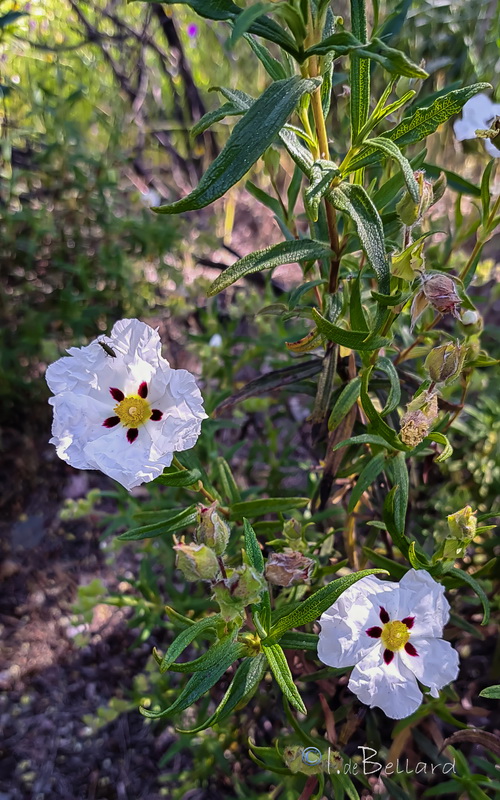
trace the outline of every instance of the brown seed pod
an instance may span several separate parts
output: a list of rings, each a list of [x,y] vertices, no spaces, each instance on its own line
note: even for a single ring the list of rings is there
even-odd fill
[[[456,290],[456,285],[454,280],[450,277],[446,275],[438,273],[422,275],[422,290],[426,299],[433,307],[436,310],[443,314],[449,313],[459,320],[459,311],[461,302]]]

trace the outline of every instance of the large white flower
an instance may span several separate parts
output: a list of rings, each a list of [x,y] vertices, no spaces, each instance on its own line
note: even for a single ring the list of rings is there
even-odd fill
[[[55,407],[51,442],[55,445],[60,458],[77,468],[100,470],[129,489],[156,478],[171,464],[174,452],[186,450],[194,446],[200,433],[202,420],[206,417],[200,392],[191,373],[182,369],[173,369],[161,355],[161,342],[158,332],[137,319],[124,319],[115,324],[109,337],[102,337],[85,347],[68,349],[69,355],[48,366],[45,379],[54,395],[48,402]]]
[[[455,135],[458,141],[476,138],[476,130],[489,130],[496,117],[500,115],[500,104],[492,102],[488,95],[481,93],[476,95],[466,102],[462,110],[462,119],[456,120],[453,126]],[[500,151],[489,138],[485,138],[484,142],[487,152],[494,157],[500,157]]]
[[[413,713],[421,704],[423,696],[416,679],[429,688],[432,696],[437,698],[438,690],[455,679],[458,673],[458,653],[441,636],[449,617],[449,605],[444,596],[444,588],[425,571],[410,569],[398,584],[383,581],[373,576],[363,578],[346,590],[339,598],[320,618],[321,630],[319,637],[318,656],[323,663],[338,668],[354,666],[348,685],[361,701],[371,707],[379,706],[389,718],[400,719]]]

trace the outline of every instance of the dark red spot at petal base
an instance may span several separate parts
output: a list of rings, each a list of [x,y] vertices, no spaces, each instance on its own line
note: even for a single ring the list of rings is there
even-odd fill
[[[158,409],[153,409],[150,418],[150,420],[154,421],[158,421],[162,419],[163,415],[162,411]]]
[[[109,389],[110,393],[114,399],[118,402],[121,402],[124,398],[125,397],[123,392],[117,388],[111,388]]]
[[[381,621],[385,624],[390,621],[390,617],[388,613],[384,607],[380,607],[380,614],[379,614]]]
[[[142,382],[139,387],[138,390],[138,394],[141,398],[145,399],[147,397],[148,393],[148,387],[146,382]]]
[[[127,439],[129,443],[133,443],[136,439],[138,435],[139,432],[137,428],[129,428],[127,432]]]
[[[375,626],[374,626],[369,629],[365,632],[372,638],[380,638],[382,631],[381,627]]]
[[[405,644],[404,648],[407,654],[411,656],[418,656],[418,652],[412,644],[408,642],[408,643]]]
[[[383,656],[383,657],[385,664],[389,665],[392,661],[394,657],[394,652],[388,649],[385,649]]]
[[[119,424],[120,420],[118,416],[113,416],[108,418],[102,423],[104,427],[109,428],[111,428]]]
[[[403,619],[402,620],[403,624],[404,624],[410,629],[412,628],[414,623],[415,617],[407,617]]]

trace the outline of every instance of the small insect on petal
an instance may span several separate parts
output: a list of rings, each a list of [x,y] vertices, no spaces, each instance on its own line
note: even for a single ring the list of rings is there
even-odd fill
[[[137,428],[129,428],[127,432],[127,438],[128,442],[132,444],[136,439],[137,437],[139,432]]]
[[[125,399],[124,398],[125,396],[123,392],[117,388],[113,387],[109,389],[110,393],[114,399],[118,402],[120,402]]]
[[[157,409],[153,409],[151,415],[150,420],[153,421],[157,421],[161,420],[163,416],[163,412],[161,410]]]
[[[146,382],[145,381],[140,384],[140,385],[138,389],[138,394],[141,398],[145,399],[147,397],[148,393],[148,387]]]
[[[100,340],[98,340],[98,344],[101,346],[108,356],[115,358],[116,358],[116,353],[107,343]]]
[[[382,633],[382,629],[381,628],[377,626],[373,626],[366,631],[367,635],[371,637],[372,638],[380,638],[380,637]]]
[[[389,665],[392,661],[394,657],[394,652],[388,649],[387,648],[384,652],[383,657],[385,664]]]
[[[408,643],[405,644],[404,648],[406,652],[407,653],[411,656],[418,656],[418,652],[412,644],[408,642]]]
[[[111,428],[119,424],[120,420],[118,416],[114,416],[107,418],[102,424],[103,426],[107,428]]]

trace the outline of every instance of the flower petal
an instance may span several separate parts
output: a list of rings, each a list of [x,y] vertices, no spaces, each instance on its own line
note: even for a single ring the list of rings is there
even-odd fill
[[[453,126],[455,135],[458,141],[476,138],[475,130],[487,129],[495,116],[500,114],[500,104],[493,103],[487,94],[481,93],[471,98],[462,108],[462,119],[455,121]]]
[[[411,636],[412,642],[416,636],[426,636],[437,637],[441,636],[443,629],[449,618],[449,604],[444,595],[444,587],[438,583],[424,570],[409,569],[400,582],[400,602],[398,619],[403,619],[409,617],[414,617],[414,623],[411,629]]]
[[[357,696],[360,701],[371,707],[380,707],[390,719],[401,719],[410,715],[419,707],[422,701],[422,695],[412,672],[400,661],[399,652],[395,654],[391,662],[387,664],[383,662],[382,647],[378,643],[354,669],[349,680],[348,688]]]
[[[430,688],[432,696],[437,697],[439,689],[456,679],[459,671],[459,654],[447,641],[437,638],[412,637],[411,641],[419,656],[413,656],[403,651],[399,653],[402,661],[413,673],[420,682]]]
[[[399,591],[397,583],[384,582],[373,576],[368,576],[349,587],[328,610],[323,613],[319,621],[321,625],[318,647],[318,657],[324,663],[334,667],[351,666],[364,657],[377,643],[366,631],[375,627],[380,627],[380,607],[383,606],[394,619],[399,605]]]

